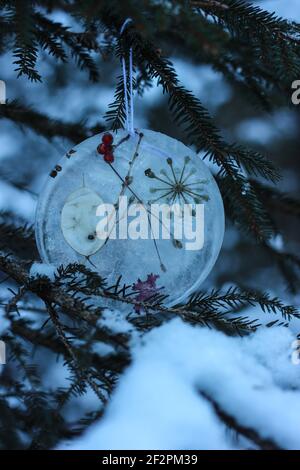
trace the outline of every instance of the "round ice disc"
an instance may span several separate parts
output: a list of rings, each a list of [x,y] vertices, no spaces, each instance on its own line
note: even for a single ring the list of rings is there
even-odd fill
[[[180,302],[197,289],[212,269],[220,250],[224,233],[224,212],[222,200],[218,187],[210,171],[197,154],[180,142],[160,133],[147,130],[136,130],[134,136],[129,136],[126,130],[113,133],[113,146],[110,150],[114,158],[113,163],[107,163],[102,155],[96,151],[101,142],[102,134],[91,137],[67,152],[51,173],[40,196],[36,216],[36,236],[38,248],[43,262],[58,265],[65,265],[75,262],[86,265],[95,270],[112,285],[121,274],[123,283],[130,285],[145,281],[151,273],[157,288],[163,288],[162,293],[168,296],[168,305]]]

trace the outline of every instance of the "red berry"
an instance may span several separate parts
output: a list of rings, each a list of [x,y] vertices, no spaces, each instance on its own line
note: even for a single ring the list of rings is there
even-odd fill
[[[113,135],[110,133],[105,133],[102,137],[102,142],[106,145],[111,145],[113,141]]]
[[[110,163],[112,163],[114,161],[114,157],[112,153],[111,152],[107,152],[106,154],[105,152],[104,158],[105,162]]]
[[[103,155],[107,152],[107,148],[105,144],[103,143],[99,145],[98,144],[97,151],[99,154],[103,154]]]

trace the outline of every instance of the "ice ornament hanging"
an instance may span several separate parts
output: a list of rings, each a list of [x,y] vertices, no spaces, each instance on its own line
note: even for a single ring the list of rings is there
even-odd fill
[[[126,130],[111,134],[96,135],[86,140],[68,152],[52,171],[39,200],[36,217],[36,235],[39,252],[44,262],[59,265],[77,262],[86,265],[95,270],[113,284],[121,274],[124,283],[132,285],[152,274],[169,298],[169,304],[181,301],[194,291],[209,274],[219,254],[224,234],[224,213],[222,199],[217,185],[208,168],[193,151],[177,140],[157,132],[136,129],[132,135]]]

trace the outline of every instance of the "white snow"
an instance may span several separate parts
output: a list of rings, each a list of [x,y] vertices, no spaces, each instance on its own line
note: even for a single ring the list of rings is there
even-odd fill
[[[230,435],[215,414],[211,406],[198,392],[201,391],[214,398],[225,411],[235,417],[242,425],[255,428],[263,438],[269,438],[286,449],[300,449],[299,423],[300,419],[300,369],[291,362],[293,335],[287,328],[262,329],[250,337],[240,338],[227,337],[223,333],[203,328],[198,328],[185,324],[180,320],[175,320],[150,332],[134,347],[132,364],[122,377],[102,420],[91,428],[81,437],[70,444],[66,443],[60,448],[74,449],[229,449],[240,445],[230,441]]]
[[[34,262],[31,267],[30,272],[30,277],[35,277],[44,276],[48,277],[51,281],[55,280],[56,267],[54,265],[42,263]]]
[[[104,326],[108,328],[115,333],[127,333],[132,332],[133,328],[132,324],[126,319],[126,313],[118,310],[105,309],[99,320],[99,326]]]

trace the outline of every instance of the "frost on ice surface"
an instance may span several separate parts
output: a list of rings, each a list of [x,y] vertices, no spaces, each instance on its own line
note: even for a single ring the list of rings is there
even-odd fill
[[[288,449],[300,448],[299,424],[300,420],[300,369],[291,363],[291,346],[294,336],[288,329],[280,327],[269,329],[265,328],[246,338],[233,338],[216,331],[189,326],[178,319],[156,329],[144,336],[141,343],[137,337],[133,352],[133,362],[121,379],[102,421],[92,427],[80,438],[61,447],[69,449],[221,449],[238,448],[239,444],[231,441],[230,434],[215,414],[211,405],[201,394],[212,397],[225,412],[235,418],[243,426],[255,429],[262,438],[271,440],[281,447]]]
[[[30,277],[35,277],[44,276],[48,277],[51,281],[55,281],[55,274],[57,269],[55,266],[43,263],[34,262],[31,267],[30,272]]]

